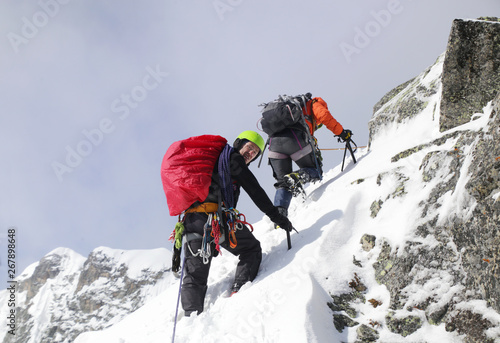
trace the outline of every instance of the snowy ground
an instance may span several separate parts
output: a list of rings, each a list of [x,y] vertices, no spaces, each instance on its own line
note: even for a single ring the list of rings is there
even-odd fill
[[[384,316],[389,303],[389,294],[385,287],[377,284],[374,280],[372,267],[360,268],[353,265],[353,254],[365,267],[374,263],[379,252],[378,247],[368,253],[363,251],[359,243],[361,236],[366,233],[374,233],[378,236],[394,237],[394,242],[403,241],[408,232],[404,230],[406,221],[411,220],[402,210],[393,216],[393,223],[387,225],[380,223],[374,225],[369,208],[374,199],[365,183],[352,185],[352,181],[367,177],[367,170],[374,179],[381,171],[375,157],[365,151],[358,151],[359,162],[354,167],[352,162],[344,172],[340,174],[340,167],[327,173],[322,184],[311,185],[307,190],[309,197],[305,202],[295,201],[291,209],[291,219],[299,233],[292,234],[292,250],[287,250],[285,232],[274,230],[271,222],[266,218],[254,225],[255,234],[262,244],[264,256],[258,278],[232,297],[228,296],[237,259],[226,252],[213,260],[209,282],[205,312],[198,316],[188,317],[179,316],[176,331],[176,342],[318,342],[355,342],[355,330],[346,328],[342,333],[337,332],[333,324],[332,313],[326,303],[332,300],[329,294],[338,294],[350,292],[349,284],[356,271],[368,288],[367,299],[373,298],[383,302],[376,310],[369,304],[359,304],[360,317],[355,319],[359,322],[368,324],[370,320],[384,323]],[[178,282],[120,323],[104,331],[83,334],[74,343],[101,343],[164,342],[171,341],[173,330],[178,288]],[[445,331],[443,326],[427,326],[403,340],[401,336],[390,333],[385,327],[379,328],[382,342],[453,342],[458,337]],[[371,187],[378,187],[373,181]]]

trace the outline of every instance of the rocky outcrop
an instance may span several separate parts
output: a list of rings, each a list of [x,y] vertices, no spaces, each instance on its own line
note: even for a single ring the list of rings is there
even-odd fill
[[[125,251],[106,248],[96,248],[86,259],[69,249],[60,249],[55,250],[40,260],[33,270],[19,277],[18,302],[16,309],[17,315],[17,330],[15,336],[6,334],[1,342],[6,343],[41,342],[39,343],[72,342],[82,332],[104,329],[120,320],[143,305],[149,296],[148,292],[161,287],[162,282],[173,277],[163,265],[170,264],[171,255],[165,248],[141,252],[141,261],[148,261],[145,265],[134,266],[134,251]]]
[[[439,114],[441,137],[403,151],[393,156],[394,169],[387,173],[400,182],[398,187],[404,190],[414,173],[397,167],[399,162],[410,159],[420,175],[421,193],[426,195],[414,210],[421,217],[415,224],[415,237],[401,246],[392,246],[389,239],[377,237],[376,241],[380,252],[374,267],[376,281],[386,286],[390,293],[391,301],[385,322],[391,331],[403,336],[409,335],[423,325],[422,319],[433,325],[443,324],[446,329],[464,337],[464,342],[494,343],[500,340],[497,323],[483,313],[490,310],[500,313],[500,97],[500,25],[495,17],[487,20],[454,20],[446,54],[437,61],[442,64],[442,75],[430,83],[426,76],[435,65],[419,76],[389,92],[375,107],[378,111],[370,122],[370,143],[387,127],[411,120],[425,111]],[[370,210],[372,218],[376,218],[388,199],[395,196],[396,191],[385,198],[375,198]],[[426,99],[442,87],[440,108],[429,108]],[[434,290],[424,300],[419,293],[420,289]],[[385,183],[385,175],[378,175],[377,184]],[[481,120],[483,127],[474,126],[474,120]],[[404,192],[399,192],[398,196],[405,196]]]
[[[500,192],[500,93],[498,93],[492,109],[490,129],[474,138],[478,141],[472,154],[472,159],[469,170],[470,176],[465,188],[474,198],[476,205],[470,219],[462,223],[458,222],[444,227],[450,232],[459,251],[463,251],[462,258],[462,264],[467,275],[465,282],[467,288],[479,291],[481,298],[486,300],[491,307],[500,313],[500,202],[498,196]]]
[[[107,304],[115,304],[116,308],[112,312],[120,312],[122,308],[130,307],[135,309],[141,306],[143,302],[143,296],[140,291],[144,286],[156,284],[164,275],[165,270],[156,271],[146,270],[140,277],[132,278],[128,275],[128,266],[123,263],[117,265],[113,257],[100,250],[95,250],[88,257],[79,276],[76,290],[78,306],[84,314],[91,314]],[[97,289],[93,289],[92,284],[99,280],[106,280],[105,285],[107,286]],[[127,306],[123,307],[122,304],[125,298]],[[87,290],[82,293],[82,289]],[[118,288],[114,285],[120,285]]]
[[[406,122],[419,114],[427,107],[429,99],[435,94],[441,91],[441,84],[440,80],[433,78],[431,74],[437,72],[434,67],[442,62],[444,55],[439,57],[434,65],[428,68],[420,75],[398,86],[394,89],[388,92],[374,107],[374,117],[368,122],[369,132],[369,147],[371,147],[371,143],[376,137],[379,132],[385,127]],[[436,115],[439,109],[435,108],[433,110]]]
[[[480,20],[455,20],[452,27],[447,48],[444,64],[442,81],[443,85],[441,107],[441,132],[465,123],[469,121],[474,113],[481,112],[483,107],[500,91],[500,22],[498,18],[487,17]]]
[[[27,301],[30,301],[38,292],[42,286],[46,283],[48,279],[54,279],[60,272],[61,264],[62,260],[62,256],[57,254],[50,254],[40,260],[34,271],[32,276],[20,283],[19,288],[20,292],[27,291]]]

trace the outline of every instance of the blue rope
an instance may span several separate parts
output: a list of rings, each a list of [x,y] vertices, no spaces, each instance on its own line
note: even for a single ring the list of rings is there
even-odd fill
[[[222,197],[227,208],[233,208],[235,204],[233,185],[232,185],[230,169],[230,156],[234,149],[230,145],[226,145],[220,155],[219,160],[218,167],[220,184]]]

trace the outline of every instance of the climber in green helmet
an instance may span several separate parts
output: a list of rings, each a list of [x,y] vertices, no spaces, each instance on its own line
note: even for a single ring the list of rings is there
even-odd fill
[[[221,229],[229,233],[220,246],[239,258],[234,280],[230,290],[231,295],[237,292],[245,283],[253,281],[257,275],[262,258],[262,250],[259,242],[252,233],[247,222],[241,222],[240,217],[236,208],[241,188],[246,191],[253,203],[277,225],[289,232],[293,229],[292,223],[275,206],[248,167],[249,163],[256,159],[264,150],[265,144],[264,139],[257,133],[253,131],[244,131],[236,138],[232,148],[228,144],[219,155],[213,173],[208,195],[204,201],[195,203],[185,211],[183,221],[185,241],[184,250],[184,275],[181,291],[181,300],[182,306],[187,317],[194,312],[201,313],[203,310],[211,259],[218,254],[218,247],[215,242],[209,244],[215,244],[210,255],[202,255],[204,230],[211,227],[212,232],[218,225],[214,225],[214,218],[221,217],[220,226],[226,226],[238,222],[237,230],[232,231],[226,227]],[[180,256],[176,263],[172,264],[172,271],[178,271],[180,266]]]
[[[263,138],[255,131],[247,130],[238,135],[233,145],[233,146],[244,158],[247,164],[256,159],[264,150],[265,146],[265,142]]]

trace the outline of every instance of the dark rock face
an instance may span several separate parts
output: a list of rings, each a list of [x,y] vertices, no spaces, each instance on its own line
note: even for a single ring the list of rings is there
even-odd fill
[[[389,313],[386,317],[386,321],[391,332],[397,333],[404,337],[408,336],[417,330],[422,326],[422,320],[417,316],[408,316],[404,318],[394,318],[393,313]]]
[[[333,316],[333,321],[336,328],[338,332],[343,332],[345,327],[353,327],[360,324],[353,319],[358,315],[356,311],[351,304],[359,302],[365,302],[365,297],[360,291],[354,291],[350,293],[343,294],[339,296],[332,295],[332,301],[327,304],[334,313]]]
[[[412,209],[420,218],[415,224],[415,236],[399,246],[393,246],[383,237],[375,237],[380,250],[377,260],[373,265],[376,281],[386,286],[390,294],[389,313],[385,316],[386,325],[393,332],[405,337],[419,329],[425,320],[432,325],[444,324],[447,330],[464,336],[464,342],[496,342],[500,340],[491,329],[499,326],[475,309],[475,303],[500,314],[500,23],[495,17],[483,20],[454,20],[440,81],[421,87],[422,76],[418,77],[389,92],[375,107],[379,110],[370,122],[370,142],[386,126],[404,124],[405,120],[419,115],[420,108],[412,98],[425,99],[432,94],[431,90],[442,87],[440,123],[441,132],[478,120],[473,114],[481,113],[482,129],[463,129],[446,132],[439,138],[405,150],[392,157],[391,162],[396,165],[411,156],[415,170],[406,171],[411,176],[418,167],[420,182],[427,191],[418,206]],[[404,197],[406,192],[397,192],[384,198],[377,194],[370,209],[372,218],[378,219],[380,207],[386,204],[377,199],[385,200],[396,195]],[[400,188],[405,189],[405,171],[396,167],[389,174],[401,181]],[[437,289],[426,298],[418,297],[418,289]],[[377,185],[385,184],[386,177],[379,174]],[[454,209],[446,211],[443,219],[443,205]],[[446,284],[449,289],[440,289],[440,284]]]
[[[362,324],[364,325],[359,326],[357,330],[356,329],[358,339],[357,342],[365,343],[371,342],[375,342],[379,339],[380,335],[379,334],[375,329],[369,327],[369,326]]]
[[[480,112],[487,102],[491,101],[500,90],[500,25],[499,18],[490,18],[475,21],[455,20],[452,27],[447,48],[442,80],[443,85],[441,107],[441,131],[445,131],[469,121],[474,113]]]
[[[60,270],[60,266],[62,258],[58,255],[49,255],[41,259],[37,267],[36,267],[32,277],[26,280],[20,284],[20,292],[27,290],[27,301],[33,298],[38,292],[41,287],[46,283],[48,279],[53,279],[59,274]]]
[[[395,248],[383,240],[377,262],[373,265],[376,281],[386,286],[391,296],[390,310],[403,310],[420,313],[424,312],[425,318],[432,325],[445,324],[448,331],[453,331],[466,336],[466,342],[494,342],[485,332],[495,325],[477,313],[461,309],[460,303],[483,300],[492,309],[500,313],[500,196],[500,102],[500,92],[493,102],[487,130],[475,131],[458,131],[426,144],[403,152],[392,158],[393,163],[426,149],[431,151],[424,155],[419,168],[424,184],[433,183],[434,187],[427,200],[419,203],[423,223],[414,230],[417,237],[414,241],[407,241],[403,247]],[[418,285],[423,288],[435,283],[440,279],[458,289],[446,303],[439,296],[431,297],[417,303],[411,301],[411,294],[405,291],[410,285]],[[465,199],[458,212],[465,213],[470,206],[469,215],[452,215],[444,220],[438,220],[439,210],[446,195],[462,193]],[[422,324],[418,316],[393,321],[389,315],[386,321],[391,331],[405,336],[417,330]],[[450,138],[456,142],[452,150],[444,151],[434,150]],[[422,244],[419,237],[435,241],[432,246]]]
[[[499,341],[494,339],[489,338],[485,335],[485,331],[492,326],[491,322],[479,315],[470,311],[457,311],[451,319],[447,322],[446,327],[446,331],[456,331],[460,334],[466,335],[464,342],[467,343],[494,343]]]
[[[450,232],[453,236],[458,249],[465,252],[462,256],[464,269],[467,274],[466,284],[468,288],[479,290],[482,298],[486,300],[491,307],[500,313],[500,198],[494,198],[495,193],[500,191],[500,92],[495,100],[494,110],[492,112],[492,123],[488,132],[481,132],[480,139],[474,151],[470,169],[470,178],[465,187],[474,198],[477,204],[471,217],[467,222],[449,227]]]

